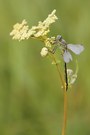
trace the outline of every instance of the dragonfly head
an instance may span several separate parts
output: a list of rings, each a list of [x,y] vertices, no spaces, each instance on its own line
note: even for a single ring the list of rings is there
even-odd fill
[[[65,48],[67,44],[66,42],[62,37],[61,35],[57,35],[56,40],[56,42],[64,46]]]
[[[61,35],[57,35],[56,39],[57,41],[61,41],[62,40],[62,36]]]

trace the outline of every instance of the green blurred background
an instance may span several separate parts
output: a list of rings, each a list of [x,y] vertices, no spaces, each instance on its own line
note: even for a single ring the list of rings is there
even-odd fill
[[[68,91],[68,114],[67,131],[67,135],[90,135],[90,73],[90,0],[0,0],[0,135],[60,135],[61,133],[63,117],[63,93],[60,87],[59,82],[59,78],[56,69],[47,58],[43,58],[40,56],[40,52],[43,45],[41,42],[33,40],[27,40],[19,42],[14,40],[8,35],[11,31],[14,24],[20,22],[25,18],[28,22],[29,26],[36,25],[38,21],[42,21],[51,13],[53,9],[57,9],[56,15],[58,16],[59,20],[51,26],[51,33],[48,35],[52,36],[60,34],[70,43],[81,43],[85,45],[85,50],[78,58],[79,69],[78,78],[72,89]],[[75,64],[73,64],[73,69],[75,69]]]

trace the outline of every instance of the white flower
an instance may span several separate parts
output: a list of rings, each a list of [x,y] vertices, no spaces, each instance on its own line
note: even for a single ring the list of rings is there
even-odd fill
[[[26,39],[31,38],[29,37],[39,39],[45,39],[46,35],[50,32],[50,28],[49,30],[50,25],[56,21],[58,19],[56,15],[55,14],[56,10],[53,10],[51,14],[47,15],[49,16],[42,22],[40,20],[37,26],[32,26],[31,30],[30,28],[29,30],[29,26],[28,26],[26,21],[24,19],[21,24],[19,23],[15,24],[13,27],[13,29],[11,33],[10,34],[11,37],[12,35],[13,39],[16,39],[20,41]]]
[[[33,27],[35,31],[36,29],[36,33],[33,35],[37,38],[40,37],[44,37],[45,36],[50,32],[49,28],[52,23],[53,23],[58,19],[56,15],[55,16],[56,10],[53,10],[51,14],[48,15],[48,16],[43,22],[39,21],[38,26],[33,26],[32,29]]]
[[[48,49],[45,47],[43,47],[40,53],[42,57],[43,57],[47,56],[48,52]]]
[[[57,20],[58,19],[56,15],[55,16],[56,10],[53,10],[51,14],[49,14],[45,21],[43,23],[45,26],[50,27],[48,26],[56,21],[54,20]]]
[[[27,38],[27,34],[29,27],[27,24],[27,23],[24,19],[21,24],[18,23],[13,26],[13,29],[11,33],[10,32],[10,36],[13,36],[13,39],[18,39],[20,41],[21,40],[25,40],[23,39]]]
[[[73,74],[71,78],[70,84],[74,84],[77,78],[77,74]]]
[[[73,72],[73,70],[71,69],[67,69],[67,74],[68,76],[72,76]]]
[[[77,72],[75,73],[74,74],[72,69],[67,69],[68,82],[69,85],[75,84],[73,83],[76,81],[77,77]]]

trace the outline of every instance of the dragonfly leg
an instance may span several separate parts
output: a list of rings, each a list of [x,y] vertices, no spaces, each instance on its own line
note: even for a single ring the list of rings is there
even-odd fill
[[[55,47],[51,50],[48,51],[51,52],[53,55],[55,53],[58,47],[59,46],[53,46]]]

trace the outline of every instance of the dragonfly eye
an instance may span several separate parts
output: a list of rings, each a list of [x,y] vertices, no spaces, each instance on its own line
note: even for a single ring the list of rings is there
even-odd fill
[[[62,37],[61,35],[57,35],[56,40],[61,41]]]

